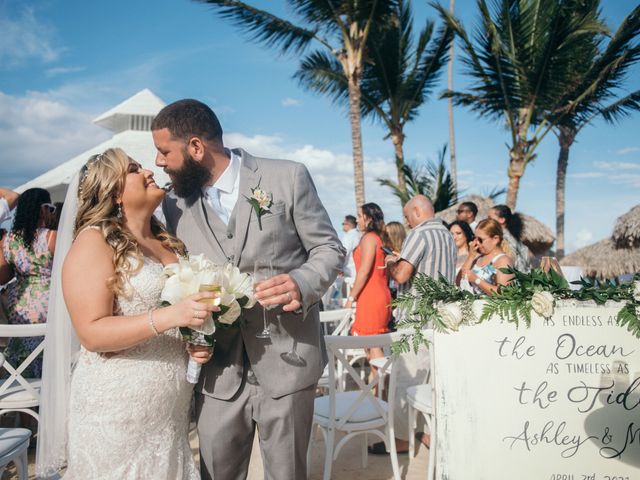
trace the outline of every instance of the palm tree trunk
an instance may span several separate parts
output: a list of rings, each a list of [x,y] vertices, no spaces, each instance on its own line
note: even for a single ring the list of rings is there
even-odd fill
[[[568,127],[560,127],[559,141],[560,147],[557,166],[556,185],[556,257],[560,259],[564,257],[565,245],[565,204],[566,178],[570,148],[575,138],[576,134],[574,130]]]
[[[408,196],[406,181],[404,170],[404,155],[403,148],[404,136],[402,132],[395,131],[390,135],[394,146],[395,153],[397,174],[398,188],[404,195],[399,197],[403,208],[406,202],[405,200]]]
[[[508,175],[509,179],[506,202],[507,206],[515,213],[520,180],[524,173],[526,167],[529,144],[527,137],[527,133],[529,124],[527,121],[529,109],[525,108],[521,108],[518,112],[518,118],[515,125],[516,133],[514,139],[514,143],[509,152],[510,159],[509,160]]]
[[[349,109],[349,113],[351,128],[353,161],[354,165],[354,183],[355,191],[356,209],[365,203],[365,189],[364,182],[363,159],[362,137],[361,130],[361,95],[360,88],[355,79],[350,74],[348,77]]]
[[[507,193],[506,202],[507,206],[513,211],[515,211],[515,209],[521,176],[517,175],[513,175],[509,175],[508,189]]]
[[[449,130],[450,167],[451,176],[455,190],[457,191],[457,165],[455,145],[453,114],[453,100],[450,96],[448,100]],[[452,41],[450,45],[449,53],[448,74],[448,89],[453,91],[453,71],[454,49],[454,42]],[[455,0],[450,0],[450,12],[453,16],[454,10]]]

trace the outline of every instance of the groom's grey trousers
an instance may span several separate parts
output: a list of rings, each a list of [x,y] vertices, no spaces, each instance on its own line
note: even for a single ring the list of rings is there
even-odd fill
[[[262,452],[264,468],[264,478],[270,480],[296,480],[306,478],[306,452],[311,432],[315,385],[276,399],[270,397],[258,383],[253,372],[247,367],[240,390],[231,400],[221,400],[196,392],[196,411],[201,459],[200,464],[202,480],[244,480],[247,476],[256,425]],[[211,428],[212,423],[216,423],[216,429]],[[214,430],[218,432],[218,436],[214,436]]]

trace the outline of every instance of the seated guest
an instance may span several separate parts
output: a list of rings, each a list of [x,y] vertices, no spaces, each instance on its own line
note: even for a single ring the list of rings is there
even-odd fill
[[[15,274],[17,280],[8,286],[8,321],[12,324],[22,324],[45,323],[47,314],[51,270],[56,239],[56,232],[46,227],[54,210],[48,190],[33,188],[25,191],[19,198],[12,230],[4,239],[0,259],[0,284],[5,283]],[[11,365],[18,366],[42,340],[38,337],[17,337],[9,340],[5,355]],[[24,376],[36,378],[41,376],[41,358],[31,363]]]
[[[474,232],[478,223],[476,220],[476,218],[478,211],[477,205],[473,202],[462,202],[456,211],[457,215],[457,220],[462,221],[468,223]]]
[[[513,214],[510,208],[505,205],[496,205],[489,210],[489,217],[497,221],[503,229],[503,235],[508,247],[505,252],[512,257],[516,269],[523,272],[529,272],[531,268],[531,253],[528,247],[522,243],[521,238],[523,225],[522,220],[519,214]]]
[[[452,235],[457,248],[456,273],[456,285],[460,286],[460,281],[461,277],[460,272],[462,266],[467,259],[469,254],[469,245],[474,240],[475,236],[468,223],[456,220],[449,225],[449,230]]]
[[[491,294],[496,292],[500,286],[508,284],[513,276],[502,272],[499,270],[513,265],[513,260],[507,255],[503,248],[507,245],[504,241],[502,229],[494,219],[486,219],[479,222],[475,232],[475,239],[471,242],[469,255],[461,269],[462,277],[461,286],[481,294]]]

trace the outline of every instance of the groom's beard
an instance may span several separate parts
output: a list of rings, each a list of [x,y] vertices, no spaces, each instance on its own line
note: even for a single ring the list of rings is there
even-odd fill
[[[172,181],[174,191],[177,196],[185,199],[200,190],[211,180],[211,174],[209,170],[200,163],[196,161],[186,151],[183,153],[184,159],[183,166],[177,170],[173,170],[165,169],[165,173],[169,175]]]

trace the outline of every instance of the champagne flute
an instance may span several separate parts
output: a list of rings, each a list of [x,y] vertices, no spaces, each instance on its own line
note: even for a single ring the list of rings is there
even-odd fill
[[[271,260],[256,260],[254,267],[254,276],[253,278],[254,292],[259,284],[269,279],[274,276],[274,274]],[[256,338],[266,339],[270,338],[270,333],[268,328],[267,311],[276,307],[276,305],[263,305],[260,301],[263,311],[263,329],[260,333],[256,334]]]
[[[217,295],[213,298],[200,299],[198,303],[209,304],[219,306],[221,302],[220,296],[222,287],[222,281],[219,273],[217,273],[208,281],[211,283],[204,283],[199,285],[199,292],[212,292]],[[193,345],[207,346],[212,353],[213,346],[213,342],[211,337],[195,330],[190,330],[189,335],[190,339],[189,343]],[[202,366],[190,357],[188,362],[186,378],[189,383],[197,384]]]

